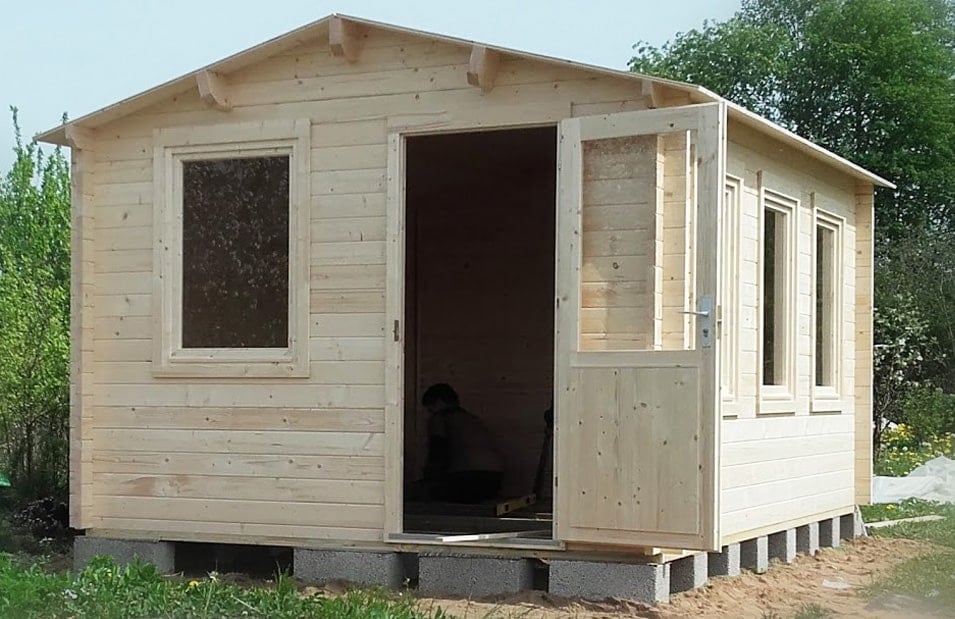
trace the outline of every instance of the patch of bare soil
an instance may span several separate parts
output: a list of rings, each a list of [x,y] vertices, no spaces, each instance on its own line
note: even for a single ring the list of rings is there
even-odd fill
[[[529,619],[606,618],[637,616],[665,619],[680,617],[721,617],[739,619],[761,619],[768,616],[791,617],[802,608],[810,604],[825,608],[833,617],[870,617],[882,619],[912,619],[923,615],[921,610],[900,596],[872,601],[861,590],[875,582],[896,564],[931,551],[933,546],[919,541],[885,538],[860,538],[837,549],[824,549],[812,557],[799,555],[793,564],[787,565],[774,562],[766,574],[744,573],[740,576],[712,579],[701,589],[672,596],[670,603],[652,607],[628,601],[610,600],[596,603],[558,598],[542,592],[527,592],[499,599],[473,601],[457,599],[421,599],[422,608],[438,606],[454,617],[472,619],[488,617],[517,617]]]

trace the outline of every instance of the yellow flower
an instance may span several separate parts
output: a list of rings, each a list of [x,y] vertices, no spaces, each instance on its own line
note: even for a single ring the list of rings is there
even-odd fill
[[[895,505],[890,504],[886,506],[887,511],[888,510],[893,510],[895,509]]]
[[[188,588],[191,589],[199,586],[200,582],[196,580],[190,580],[188,584]]]

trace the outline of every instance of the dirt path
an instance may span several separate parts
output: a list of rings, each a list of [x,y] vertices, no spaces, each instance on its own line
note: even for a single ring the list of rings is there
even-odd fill
[[[793,565],[773,564],[767,574],[745,573],[739,577],[713,579],[702,589],[672,596],[670,603],[655,607],[615,600],[593,603],[562,599],[540,592],[530,592],[497,600],[474,601],[462,600],[421,600],[423,606],[437,605],[454,617],[472,619],[488,617],[519,617],[523,619],[604,618],[639,616],[667,619],[679,617],[720,617],[745,619],[771,617],[790,618],[801,608],[810,604],[818,605],[836,617],[873,617],[887,619],[910,619],[921,615],[904,600],[884,598],[873,602],[861,593],[861,589],[871,584],[897,563],[933,550],[931,545],[918,541],[884,538],[862,538],[837,549],[824,549],[815,557],[799,556]]]

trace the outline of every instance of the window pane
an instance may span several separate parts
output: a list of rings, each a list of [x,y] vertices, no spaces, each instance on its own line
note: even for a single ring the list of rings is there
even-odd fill
[[[182,348],[284,348],[288,346],[289,180],[289,156],[275,156],[183,162],[183,239]]]
[[[815,384],[821,386],[834,386],[834,362],[835,336],[834,327],[835,323],[834,284],[835,273],[834,266],[834,231],[828,227],[816,227],[816,339],[815,343],[816,359],[816,369]]]
[[[784,385],[785,381],[787,358],[785,325],[789,313],[786,294],[787,286],[786,271],[788,244],[786,214],[766,208],[764,220],[763,286],[763,385]]]

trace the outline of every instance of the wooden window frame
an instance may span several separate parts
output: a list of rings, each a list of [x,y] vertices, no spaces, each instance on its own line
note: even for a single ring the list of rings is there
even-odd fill
[[[740,283],[741,241],[740,223],[742,207],[743,179],[727,174],[724,187],[724,203],[722,224],[721,255],[721,289],[722,297],[720,301],[718,320],[721,343],[721,408],[723,417],[736,417],[739,413],[740,369]]]
[[[309,373],[308,338],[309,300],[309,176],[310,120],[288,121],[166,128],[154,130],[154,277],[153,302],[155,321],[153,360],[153,375],[175,377],[307,377]],[[289,257],[288,314],[289,346],[284,348],[182,348],[182,161],[284,155],[289,157]]]
[[[811,412],[840,412],[845,409],[842,400],[842,374],[844,324],[843,291],[845,262],[845,246],[844,241],[845,219],[836,215],[814,207],[813,212],[812,275],[812,316],[811,320],[812,342],[811,386]],[[832,337],[830,341],[833,368],[832,385],[820,385],[816,384],[817,324],[817,282],[820,275],[817,271],[817,241],[820,228],[825,228],[833,234],[832,261]]]
[[[759,325],[757,341],[758,349],[758,376],[757,387],[759,391],[758,415],[796,414],[797,358],[797,273],[799,200],[774,190],[766,188],[760,177],[759,198],[759,247],[758,262],[759,286],[757,303]],[[783,377],[781,384],[771,385],[764,384],[763,366],[765,322],[763,294],[765,287],[765,217],[768,210],[782,214],[786,228],[782,235],[787,245],[783,253],[784,258],[782,266],[786,277],[782,292],[786,310],[782,314],[782,324],[774,331],[778,342],[781,334],[783,348],[776,360],[784,363],[781,373]]]

